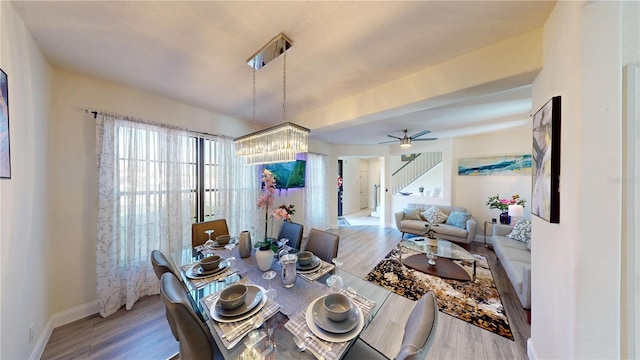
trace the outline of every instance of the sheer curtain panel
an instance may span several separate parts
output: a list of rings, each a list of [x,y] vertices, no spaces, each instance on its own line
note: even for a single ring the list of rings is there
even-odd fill
[[[327,186],[328,160],[328,156],[310,153],[307,153],[307,160],[306,185],[304,193],[304,202],[306,219],[305,220],[305,229],[317,228],[323,230],[327,229],[330,225],[329,220],[329,202]]]
[[[192,218],[190,198],[194,182],[194,147],[187,131],[125,119],[117,115],[99,114],[97,118],[96,135],[96,151],[98,168],[97,285],[100,314],[105,317],[115,312],[123,305],[129,310],[136,300],[143,296],[159,293],[158,281],[150,265],[149,254],[155,248],[167,253],[190,246],[190,233]]]

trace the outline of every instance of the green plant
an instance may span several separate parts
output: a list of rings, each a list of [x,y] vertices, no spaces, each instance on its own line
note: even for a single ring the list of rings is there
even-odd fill
[[[267,240],[260,241],[255,244],[254,247],[259,249],[260,250],[266,250],[270,249],[275,253],[279,252],[278,251],[278,245],[277,241],[273,241],[269,239],[265,239]]]

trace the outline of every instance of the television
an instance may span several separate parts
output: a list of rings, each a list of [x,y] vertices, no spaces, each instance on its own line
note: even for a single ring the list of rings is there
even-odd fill
[[[276,189],[302,188],[305,187],[306,160],[295,160],[297,161],[269,164],[265,164],[264,168],[272,172],[276,181]]]

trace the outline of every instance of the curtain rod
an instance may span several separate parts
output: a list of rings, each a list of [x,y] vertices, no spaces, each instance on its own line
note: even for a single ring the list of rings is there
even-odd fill
[[[181,130],[183,130],[193,134],[232,139],[231,137],[223,135],[216,134],[212,134],[204,132],[196,131],[172,125],[165,124],[139,118],[135,118],[130,116],[111,112],[108,112],[91,109],[85,108],[85,113],[89,113],[93,115],[94,119],[97,119],[98,114],[102,115],[113,116],[119,117],[129,121],[144,123],[149,124]]]

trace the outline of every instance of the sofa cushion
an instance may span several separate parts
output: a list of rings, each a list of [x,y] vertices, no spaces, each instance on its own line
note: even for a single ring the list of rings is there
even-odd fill
[[[517,220],[515,225],[510,234],[506,235],[509,238],[525,243],[525,244],[529,242],[531,237],[531,223],[526,219],[521,218]]]
[[[509,279],[517,293],[523,292],[523,281],[524,267],[530,263],[512,260],[510,261],[500,261]]]
[[[451,212],[448,217],[445,224],[455,226],[464,229],[466,229],[466,224],[467,220],[471,218],[471,213]]]
[[[444,213],[444,212],[434,205],[435,206],[432,206],[428,209],[421,213],[423,220],[433,223],[434,223],[438,224],[443,223],[447,220],[448,216],[448,215]]]
[[[426,222],[421,220],[408,220],[404,219],[406,220],[402,220],[401,224],[402,228],[420,232],[427,230],[425,229]]]
[[[420,216],[420,209],[414,208],[407,208],[403,209],[404,219],[409,220],[420,220],[421,222],[422,218]]]
[[[495,248],[511,248],[522,251],[528,251],[526,244],[519,241],[513,240],[504,236],[493,236],[491,240]]]
[[[460,228],[455,226],[444,224],[437,224],[439,225],[434,227],[434,230],[436,234],[454,236],[464,238],[467,236],[468,232],[466,229]]]

